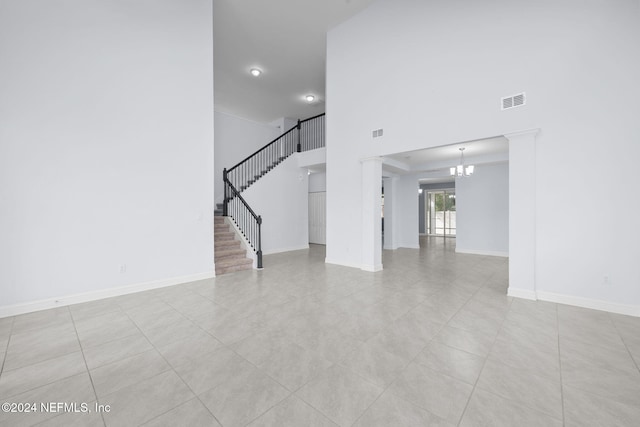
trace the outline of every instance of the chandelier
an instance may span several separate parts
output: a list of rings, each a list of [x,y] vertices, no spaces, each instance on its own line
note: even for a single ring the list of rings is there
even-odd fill
[[[460,163],[455,167],[450,167],[450,175],[453,176],[463,177],[467,177],[473,174],[474,170],[474,165],[469,165],[465,166],[464,161],[464,152],[465,148],[459,148],[461,155]]]

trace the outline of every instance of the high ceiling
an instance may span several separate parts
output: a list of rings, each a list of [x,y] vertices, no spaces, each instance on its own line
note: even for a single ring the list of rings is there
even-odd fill
[[[402,153],[394,154],[387,157],[400,161],[408,165],[410,168],[418,171],[423,170],[429,170],[429,165],[444,163],[453,165],[459,163],[460,157],[460,148],[464,148],[464,155],[466,159],[472,160],[500,154],[508,152],[508,142],[505,136],[472,141]]]
[[[348,19],[374,1],[372,0],[214,0],[214,66],[215,110],[224,112],[264,123],[268,123],[282,117],[305,118],[324,112],[325,83],[326,35],[328,29]],[[263,74],[256,78],[248,72],[254,67],[262,70]],[[311,103],[306,102],[304,96],[313,94],[317,99]]]
[[[386,176],[409,174],[421,174],[420,183],[453,181],[453,178],[449,176],[449,168],[460,163],[460,148],[464,148],[465,164],[481,165],[485,164],[500,163],[508,161],[508,141],[504,136],[496,137],[419,150],[389,155],[383,157],[384,164],[383,173]]]

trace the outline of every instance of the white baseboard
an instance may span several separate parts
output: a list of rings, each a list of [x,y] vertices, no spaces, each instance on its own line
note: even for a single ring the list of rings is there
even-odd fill
[[[346,263],[341,261],[331,260],[329,258],[325,258],[325,262],[326,264],[330,264],[342,266],[347,267],[359,269],[361,269],[362,265],[360,264],[350,263]]]
[[[331,264],[336,265],[363,270],[363,271],[374,272],[383,271],[383,264],[374,265],[362,264],[348,263],[336,261],[325,258],[325,264]]]
[[[266,255],[279,253],[293,251],[307,249],[309,249],[309,247],[308,243],[303,245],[293,247],[277,248],[278,249],[263,250],[263,255]]]
[[[535,291],[520,289],[509,287],[507,291],[507,295],[510,296],[523,299],[534,300],[534,301],[538,299]]]
[[[482,250],[462,249],[456,248],[455,252],[457,253],[468,254],[479,255],[490,256],[507,257],[509,256],[508,252],[500,251],[486,251]]]
[[[592,309],[604,311],[631,316],[640,317],[640,306],[616,303],[605,301],[586,298],[552,293],[551,292],[537,291],[537,295],[539,300],[575,306]]]
[[[405,245],[401,244],[397,247],[399,248],[416,249],[420,249],[419,243],[418,245]]]
[[[18,304],[5,306],[0,306],[0,318],[65,306],[134,293],[159,288],[181,284],[215,277],[215,271],[207,272],[190,275],[140,283],[136,284],[84,293],[65,296]]]
[[[364,264],[361,266],[361,270],[371,272],[376,272],[381,271],[383,270],[383,266],[382,264],[372,265]]]

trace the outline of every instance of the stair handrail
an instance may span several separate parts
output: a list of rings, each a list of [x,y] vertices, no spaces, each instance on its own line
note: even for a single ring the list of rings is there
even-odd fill
[[[256,252],[257,260],[257,268],[262,268],[261,227],[262,223],[262,217],[256,214],[240,193],[251,185],[275,166],[294,153],[324,147],[324,112],[315,116],[302,120],[298,120],[296,125],[232,167],[223,171],[224,196],[223,207],[223,216],[229,216]],[[320,124],[314,122],[303,131],[303,125],[322,117]],[[297,140],[287,139],[287,136],[297,130]],[[247,225],[248,215],[255,221]],[[237,182],[231,182],[230,173],[235,171],[232,175]],[[278,143],[283,144],[274,150],[273,146]],[[303,133],[309,139],[302,142]],[[235,216],[231,214],[230,210],[235,211]],[[235,203],[230,209],[229,203]],[[321,135],[318,140],[318,131]],[[242,168],[235,172],[241,165]],[[241,202],[236,204],[235,200]],[[240,186],[239,190],[236,185]]]
[[[241,230],[249,242],[254,248],[256,250],[257,264],[258,269],[262,268],[261,228],[262,222],[261,216],[256,214],[232,183],[227,178],[226,168],[223,172],[224,178],[225,202],[223,208],[223,216],[228,216],[228,205],[227,201],[232,199],[237,198],[248,212],[254,219],[256,223],[257,238],[257,242],[251,242],[245,232]],[[234,195],[228,198],[228,189]],[[239,226],[238,220],[236,218],[232,218],[235,223]]]
[[[318,118],[325,115],[327,113],[322,113],[315,116],[302,120],[298,120],[298,123],[282,134],[277,137],[255,152],[251,154],[233,166],[227,169],[227,172],[230,172],[253,157],[266,150],[272,145],[276,143],[285,136],[290,133],[297,129],[299,130],[302,124]]]
[[[238,163],[232,167],[226,170],[230,172],[249,160],[253,157],[257,156],[260,153],[267,150],[271,146],[276,143],[285,136],[293,131],[297,129],[297,125],[296,125],[267,144]]]

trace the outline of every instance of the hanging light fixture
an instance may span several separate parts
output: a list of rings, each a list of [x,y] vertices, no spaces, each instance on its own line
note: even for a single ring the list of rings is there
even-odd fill
[[[474,170],[474,165],[469,165],[465,166],[464,161],[464,153],[465,147],[458,148],[461,153],[461,157],[460,164],[455,167],[450,167],[450,175],[453,176],[463,177],[467,177],[473,174]]]

